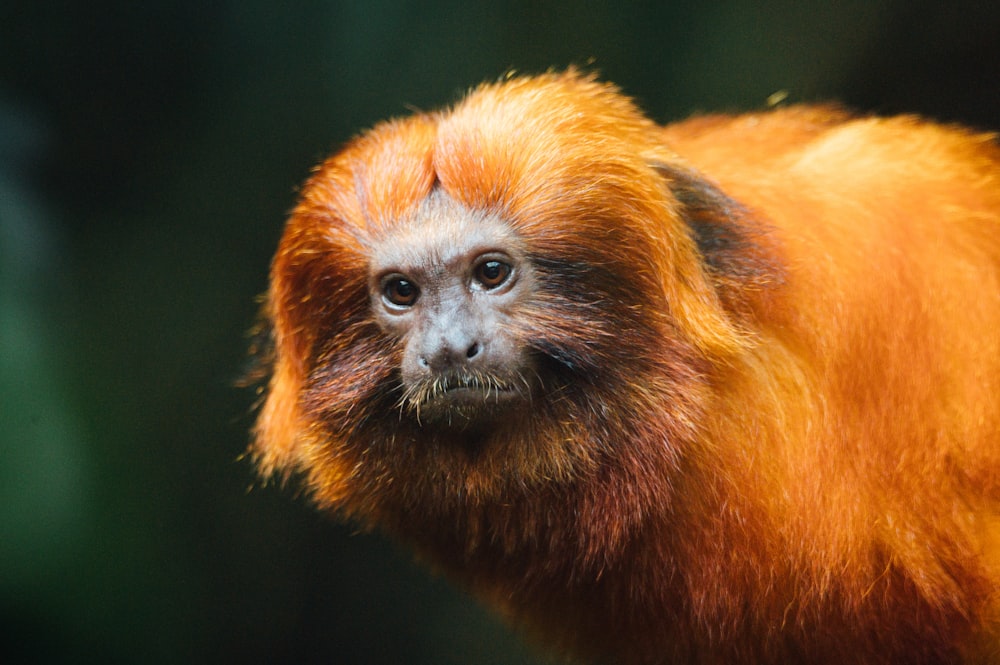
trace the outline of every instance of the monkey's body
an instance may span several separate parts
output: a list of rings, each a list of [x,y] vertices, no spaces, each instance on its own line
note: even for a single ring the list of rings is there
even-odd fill
[[[484,86],[451,111],[380,125],[324,165],[307,185],[275,259],[269,305],[276,345],[274,373],[253,448],[264,472],[301,473],[319,504],[400,538],[558,652],[619,663],[901,663],[1000,662],[1000,156],[990,138],[910,119],[854,119],[829,108],[794,108],[756,115],[700,118],[658,129],[613,89],[570,73]]]

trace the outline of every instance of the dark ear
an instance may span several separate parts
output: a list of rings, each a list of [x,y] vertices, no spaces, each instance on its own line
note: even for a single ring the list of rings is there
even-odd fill
[[[733,312],[745,312],[747,290],[756,291],[781,281],[779,268],[763,222],[741,203],[727,195],[720,187],[692,169],[679,165],[658,162],[652,165],[664,178],[668,187],[679,205],[679,212],[686,223],[701,255],[706,272],[715,286],[724,305]]]

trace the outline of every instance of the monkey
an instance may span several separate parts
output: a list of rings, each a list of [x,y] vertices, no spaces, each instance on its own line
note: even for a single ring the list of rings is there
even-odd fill
[[[269,377],[249,448],[262,478],[301,482],[317,509],[392,537],[489,606],[549,654],[583,663],[1000,663],[1000,153],[995,136],[910,116],[864,117],[831,105],[796,105],[738,115],[706,115],[659,126],[616,86],[588,72],[569,69],[508,77],[473,89],[450,107],[379,123],[318,166],[302,189],[274,256],[264,311],[270,330]]]

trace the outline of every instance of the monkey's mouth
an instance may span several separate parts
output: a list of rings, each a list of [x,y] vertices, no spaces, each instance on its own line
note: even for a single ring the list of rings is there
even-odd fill
[[[487,402],[497,401],[516,396],[518,392],[513,385],[496,377],[487,375],[462,375],[435,378],[422,394],[424,403],[439,401],[450,401],[481,400]]]
[[[460,422],[480,419],[504,410],[510,403],[521,400],[528,391],[528,383],[519,383],[489,374],[464,373],[460,374],[437,376],[407,387],[402,402],[403,407],[413,413],[419,422]]]

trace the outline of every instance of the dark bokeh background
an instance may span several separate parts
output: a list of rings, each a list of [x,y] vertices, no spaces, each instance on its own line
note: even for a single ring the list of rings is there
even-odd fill
[[[452,101],[466,87],[514,68],[524,72],[588,62],[625,88],[659,121],[698,111],[758,108],[772,92],[787,91],[790,100],[838,99],[862,111],[909,112],[1000,129],[1000,2],[881,0],[726,2],[553,1],[477,3],[467,0],[334,2],[51,0],[9,0],[0,6],[0,661],[7,663],[539,663],[489,614],[377,536],[361,536],[312,512],[293,488],[256,487],[243,452],[253,396],[232,386],[245,364],[246,336],[295,187],[325,153],[381,118]]]

